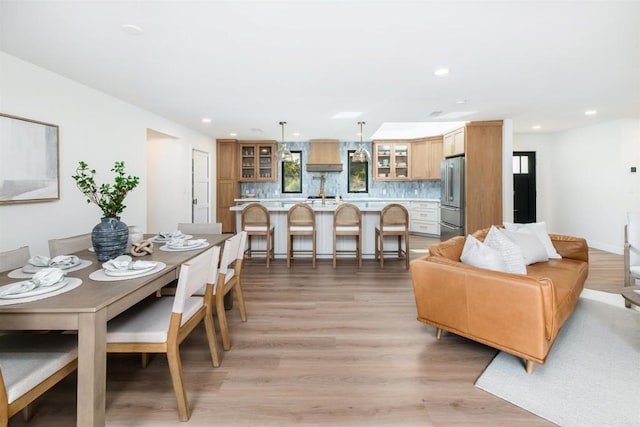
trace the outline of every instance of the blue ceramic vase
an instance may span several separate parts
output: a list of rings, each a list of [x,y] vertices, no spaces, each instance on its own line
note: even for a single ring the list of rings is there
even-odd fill
[[[102,262],[107,261],[116,257],[124,254],[127,245],[129,232],[128,227],[124,222],[120,221],[120,217],[108,217],[106,218],[101,218],[101,222],[94,227],[92,231],[92,243],[97,259]]]

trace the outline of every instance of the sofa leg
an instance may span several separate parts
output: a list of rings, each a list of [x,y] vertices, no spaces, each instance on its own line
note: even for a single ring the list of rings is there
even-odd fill
[[[528,374],[532,374],[534,369],[535,364],[534,362],[530,360],[526,360],[526,371]]]
[[[436,333],[436,339],[439,340],[441,339],[442,334],[442,330],[441,328],[437,328]]]

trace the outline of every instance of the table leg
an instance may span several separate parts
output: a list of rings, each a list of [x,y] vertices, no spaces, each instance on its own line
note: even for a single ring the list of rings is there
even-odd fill
[[[106,365],[106,309],[93,313],[79,313],[78,338],[78,361],[77,426],[105,426]]]

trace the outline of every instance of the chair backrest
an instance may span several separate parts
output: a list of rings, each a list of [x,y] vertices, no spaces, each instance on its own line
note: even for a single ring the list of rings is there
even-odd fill
[[[48,241],[49,247],[49,253],[51,257],[71,254],[83,250],[85,250],[92,246],[91,233],[84,234],[60,239],[52,239]]]
[[[195,223],[178,223],[178,230],[186,234],[222,234],[222,223],[211,223],[207,224]]]
[[[360,209],[356,205],[349,203],[342,203],[335,209],[334,214],[334,226],[356,226],[360,227],[362,218]]]
[[[220,257],[220,246],[214,246],[214,247],[195,257],[181,265],[180,272],[176,289],[174,302],[172,311],[175,313],[183,313],[186,300],[203,287],[208,281],[211,273],[212,265],[217,265]]]
[[[640,213],[629,212],[627,215],[626,236],[625,234],[626,243],[629,243],[629,260],[631,266],[635,266],[640,265]]]
[[[22,267],[26,264],[30,257],[30,250],[28,246],[24,246],[17,249],[11,250],[0,253],[0,272],[3,272],[11,270]]]
[[[380,228],[383,232],[385,226],[395,226],[393,227],[402,226],[408,228],[409,224],[409,217],[408,210],[404,206],[400,204],[393,203],[385,206],[382,210],[380,216]]]
[[[241,230],[241,232],[226,240],[225,243],[218,271],[218,277],[214,284],[214,293],[216,292],[216,288],[219,284],[223,285],[228,282],[231,278],[240,274],[243,260],[247,236],[247,232]],[[224,281],[221,281],[220,277],[224,277]]]
[[[243,230],[247,227],[264,226],[268,229],[270,226],[270,218],[268,210],[262,205],[258,203],[250,203],[242,210],[241,219],[242,228]]]
[[[311,226],[315,228],[315,213],[309,205],[305,203],[298,203],[293,206],[289,209],[287,217],[287,221],[288,227],[295,226]]]

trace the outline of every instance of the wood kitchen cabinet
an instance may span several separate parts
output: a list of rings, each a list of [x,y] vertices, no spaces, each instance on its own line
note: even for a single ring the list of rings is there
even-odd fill
[[[440,165],[443,158],[443,136],[436,136],[411,140],[410,175],[410,180],[440,180]]]
[[[407,142],[401,142],[397,141],[393,142],[383,141],[374,142],[374,157],[373,161],[374,165],[373,180],[380,181],[405,181],[410,180],[410,166],[409,162],[410,156],[410,144]]]
[[[465,127],[461,127],[447,133],[443,135],[443,147],[444,157],[451,157],[465,154]]]
[[[277,181],[276,142],[268,142],[264,141],[256,142],[247,142],[243,141],[238,144],[238,158],[240,175],[238,179],[242,182],[256,182]]]
[[[223,233],[236,233],[236,227],[235,214],[228,209],[236,204],[233,200],[240,197],[240,186],[238,180],[237,162],[236,160],[238,149],[236,140],[232,139],[218,139],[216,142],[217,149],[216,150],[217,178],[216,187],[216,222],[221,222]]]

